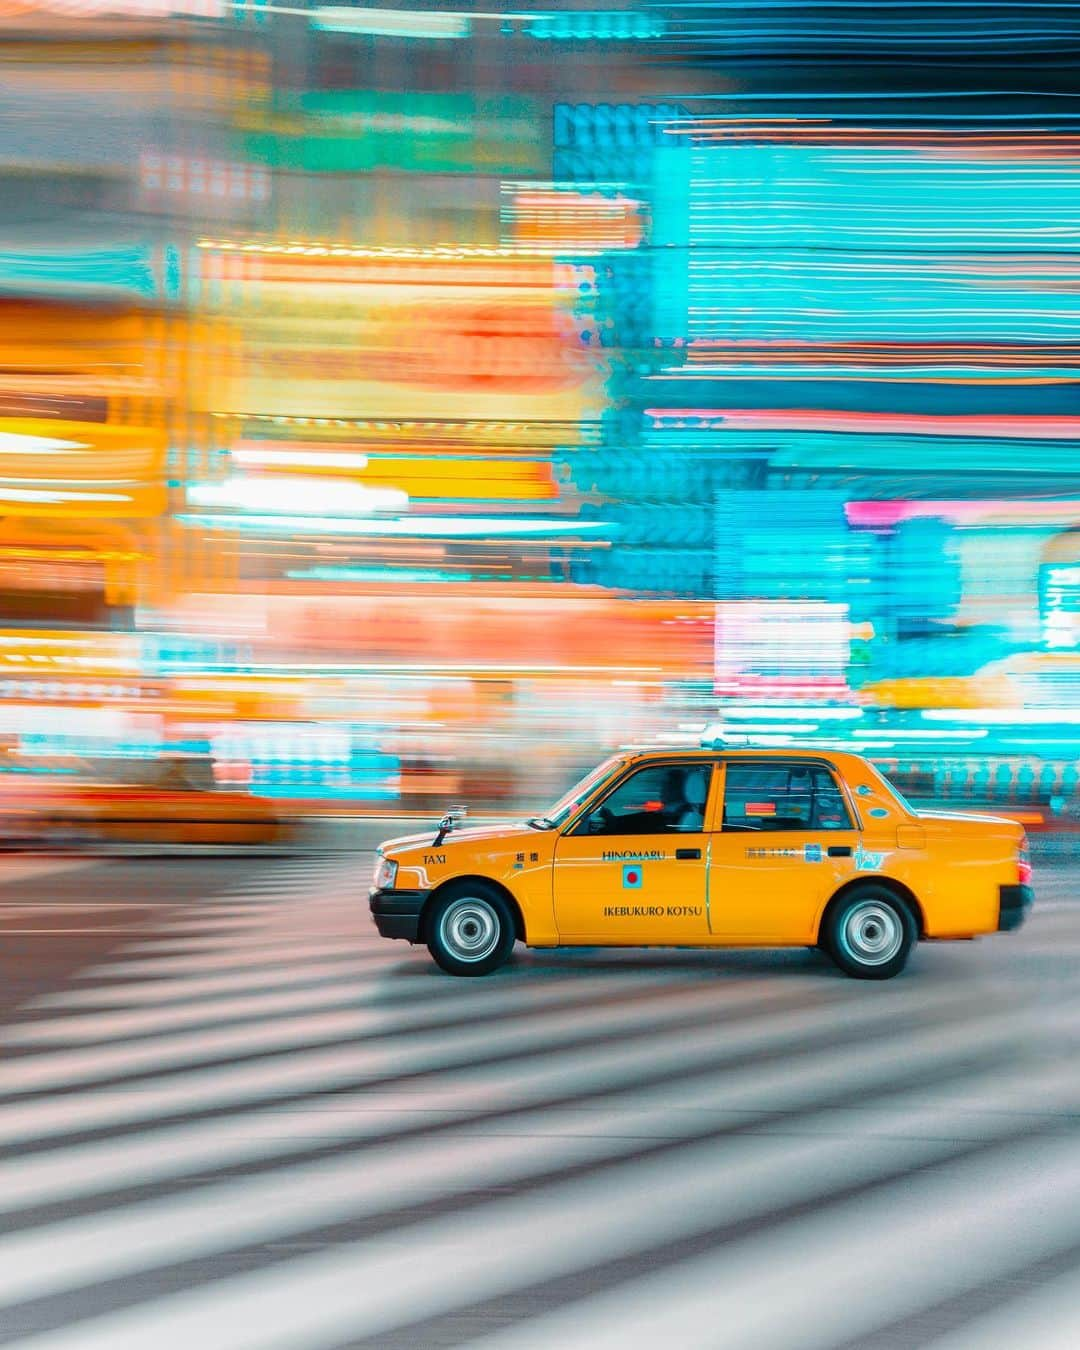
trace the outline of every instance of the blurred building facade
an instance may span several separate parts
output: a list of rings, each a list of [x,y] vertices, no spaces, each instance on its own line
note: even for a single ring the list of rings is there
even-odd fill
[[[607,745],[657,736],[693,738],[719,715],[777,743],[849,736],[925,795],[1005,802],[1035,822],[1080,818],[1074,798],[1080,614],[1075,330],[1077,139],[1040,45],[1068,42],[1049,6],[1026,7],[1027,93],[1009,94],[1010,23],[988,20],[976,67],[956,64],[960,13],[921,26],[866,8],[841,32],[831,9],[809,5],[777,26],[770,6],[556,6],[547,11],[258,4],[199,0],[23,0],[0,9],[8,138],[0,155],[0,440],[5,456],[0,556],[4,768],[22,781],[150,783],[155,776],[319,811],[421,803],[461,794],[486,803],[540,802]]]

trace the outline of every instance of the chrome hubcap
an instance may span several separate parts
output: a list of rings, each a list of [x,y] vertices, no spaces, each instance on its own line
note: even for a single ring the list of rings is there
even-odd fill
[[[856,905],[847,913],[842,930],[842,940],[850,955],[864,965],[882,965],[893,959],[900,950],[903,940],[903,929],[900,920],[892,908],[881,902],[867,900]]]
[[[460,961],[479,961],[489,956],[499,942],[499,918],[488,903],[478,898],[464,898],[452,904],[446,911],[440,922],[440,937],[446,949]]]

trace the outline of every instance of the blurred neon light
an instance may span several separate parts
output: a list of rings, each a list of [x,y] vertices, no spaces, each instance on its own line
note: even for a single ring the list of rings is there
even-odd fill
[[[725,707],[722,712],[723,718],[767,718],[790,719],[794,717],[811,719],[815,721],[832,720],[855,720],[863,717],[863,710],[858,708],[828,707],[816,707],[806,704],[775,706],[764,705],[758,706],[740,705],[736,707]]]
[[[819,724],[815,722],[806,722],[801,721],[751,722],[740,722],[732,724],[719,723],[706,729],[702,734],[705,738],[713,737],[724,738],[733,735],[743,736],[747,734],[776,733],[811,734],[819,729]]]
[[[188,489],[188,502],[195,506],[228,508],[257,514],[310,512],[330,517],[358,515],[380,510],[401,510],[408,506],[408,496],[394,488],[367,488],[348,481],[298,478],[285,481],[267,479],[236,477],[221,483],[195,484]]]
[[[923,710],[921,715],[924,719],[933,721],[998,724],[1080,724],[1080,707],[1032,708],[936,709]]]
[[[467,38],[471,31],[470,17],[462,13],[340,6],[319,6],[311,12],[310,26],[319,30],[379,36],[452,40]]]
[[[223,18],[226,10],[224,0],[36,0],[31,4],[0,7],[0,17],[6,17],[13,9],[18,13],[33,12],[52,13],[75,18],[108,15],[136,18],[163,18],[173,16],[188,16],[206,18]]]
[[[994,523],[1015,520],[1056,522],[1080,518],[1080,500],[1063,498],[1031,501],[1002,499],[980,500],[874,500],[852,501],[845,504],[844,511],[849,524],[856,527],[891,527],[910,519],[929,517],[944,519],[956,524],[974,523],[990,518],[997,518]]]
[[[421,569],[378,567],[349,567],[317,566],[312,568],[289,571],[287,575],[289,579],[327,581],[397,583],[439,583],[461,581],[470,578],[432,569]]]
[[[69,491],[57,489],[34,489],[0,486],[0,500],[6,500],[30,503],[46,503],[100,501],[107,502],[131,502],[130,493],[110,493],[75,490]]]
[[[88,444],[80,441],[71,441],[11,432],[0,432],[0,454],[55,454],[90,448]]]
[[[300,534],[349,534],[362,536],[488,538],[524,536],[539,537],[593,533],[610,529],[610,523],[491,517],[457,517],[417,516],[395,519],[372,519],[360,521],[337,518],[293,516],[252,516],[230,517],[215,515],[191,514],[177,517],[181,522],[205,528],[219,528],[269,532],[294,532]]]
[[[291,467],[356,469],[365,469],[369,463],[367,454],[352,452],[337,452],[333,450],[301,450],[283,446],[279,448],[269,446],[239,445],[231,451],[231,459],[239,465],[258,468]]]
[[[971,740],[985,737],[990,733],[984,728],[973,727],[967,730],[932,728],[920,729],[897,729],[889,728],[878,731],[864,731],[856,730],[852,732],[853,739],[864,741],[876,740],[882,734],[894,739],[918,739],[934,741],[944,739]]]
[[[714,422],[723,428],[786,431],[805,429],[942,436],[988,436],[1023,439],[1080,439],[1080,417],[1008,415],[949,415],[905,414],[809,409],[652,408],[644,409],[645,415],[657,421],[695,421]]]

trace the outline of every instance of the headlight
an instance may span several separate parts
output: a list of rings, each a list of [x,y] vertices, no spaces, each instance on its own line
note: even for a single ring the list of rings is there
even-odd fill
[[[392,887],[396,879],[398,868],[397,862],[377,854],[374,872],[374,885],[376,889],[386,889]]]

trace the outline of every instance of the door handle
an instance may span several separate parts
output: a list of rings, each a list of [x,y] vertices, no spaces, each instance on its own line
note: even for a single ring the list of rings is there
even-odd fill
[[[827,851],[828,857],[848,857],[852,856],[852,848],[849,846],[843,846],[837,845],[828,847]]]
[[[701,852],[700,848],[677,848],[675,852],[676,860],[701,859]]]

